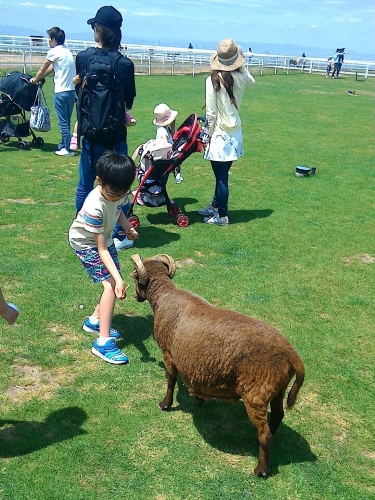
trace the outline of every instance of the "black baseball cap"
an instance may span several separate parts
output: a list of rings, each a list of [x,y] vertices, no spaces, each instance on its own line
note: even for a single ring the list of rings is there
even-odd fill
[[[102,25],[112,29],[121,28],[122,23],[123,19],[121,13],[112,6],[102,6],[97,12],[95,17],[86,22],[93,27],[94,23],[98,23]]]

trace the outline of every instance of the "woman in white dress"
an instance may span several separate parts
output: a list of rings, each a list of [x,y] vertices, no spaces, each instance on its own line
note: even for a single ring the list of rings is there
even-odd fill
[[[212,56],[210,61],[212,73],[206,80],[206,116],[210,138],[210,142],[206,148],[204,158],[211,162],[216,181],[214,196],[211,204],[198,211],[200,215],[206,216],[203,222],[225,226],[229,224],[228,213],[228,200],[229,196],[228,181],[229,171],[233,162],[243,155],[243,142],[241,122],[239,111],[242,101],[243,94],[246,88],[256,82],[245,66],[245,60],[242,54],[242,48],[230,39],[224,39],[219,42],[216,53]]]

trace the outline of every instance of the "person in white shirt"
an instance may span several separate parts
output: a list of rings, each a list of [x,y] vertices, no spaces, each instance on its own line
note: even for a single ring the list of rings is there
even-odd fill
[[[41,79],[54,72],[54,105],[58,119],[58,123],[61,135],[61,140],[55,152],[56,155],[63,156],[74,156],[74,152],[70,149],[71,131],[71,117],[73,112],[75,99],[75,87],[73,83],[73,79],[76,74],[75,64],[71,51],[64,45],[65,41],[65,32],[56,26],[47,31],[50,49],[47,54],[46,60],[37,73],[35,77],[30,80],[30,83],[36,83]]]
[[[212,56],[210,61],[212,73],[206,80],[206,117],[210,138],[210,142],[206,148],[204,158],[210,160],[216,181],[214,195],[211,204],[197,211],[201,215],[206,216],[203,222],[225,226],[229,224],[228,213],[228,200],[229,196],[228,181],[229,171],[233,162],[243,155],[243,142],[241,121],[239,111],[245,89],[256,81],[245,67],[245,60],[242,54],[242,48],[231,39],[224,39],[219,42],[216,53]]]

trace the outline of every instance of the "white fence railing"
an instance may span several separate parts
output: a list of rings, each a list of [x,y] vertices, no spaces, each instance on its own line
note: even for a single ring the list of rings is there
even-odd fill
[[[136,73],[149,75],[154,74],[194,74],[210,71],[209,61],[213,50],[188,49],[175,47],[155,47],[143,45],[123,45],[121,49],[122,53],[132,59]],[[38,36],[22,37],[6,35],[0,35],[0,70],[20,69],[26,73],[34,73],[44,61],[45,56],[49,48],[47,37]],[[251,54],[245,51],[244,56],[251,71],[263,74],[271,69],[276,75],[279,70],[288,73],[294,71],[312,73],[326,73],[327,60],[323,58],[302,58],[290,55]],[[360,76],[366,78],[375,75],[375,62],[369,61],[345,60],[342,67],[340,74]],[[94,45],[94,41],[66,40],[65,45],[69,47],[75,56],[77,52]]]

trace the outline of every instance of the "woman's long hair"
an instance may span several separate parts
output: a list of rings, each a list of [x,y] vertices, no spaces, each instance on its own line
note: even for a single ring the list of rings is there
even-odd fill
[[[229,96],[231,104],[234,104],[236,108],[237,106],[233,91],[234,80],[231,71],[221,71],[213,70],[211,74],[211,79],[214,91],[219,92],[222,83]]]
[[[111,51],[117,51],[120,47],[122,34],[121,33],[121,29],[119,28],[113,30],[109,28],[98,23],[95,23],[94,26],[95,41],[101,43],[102,47]]]

